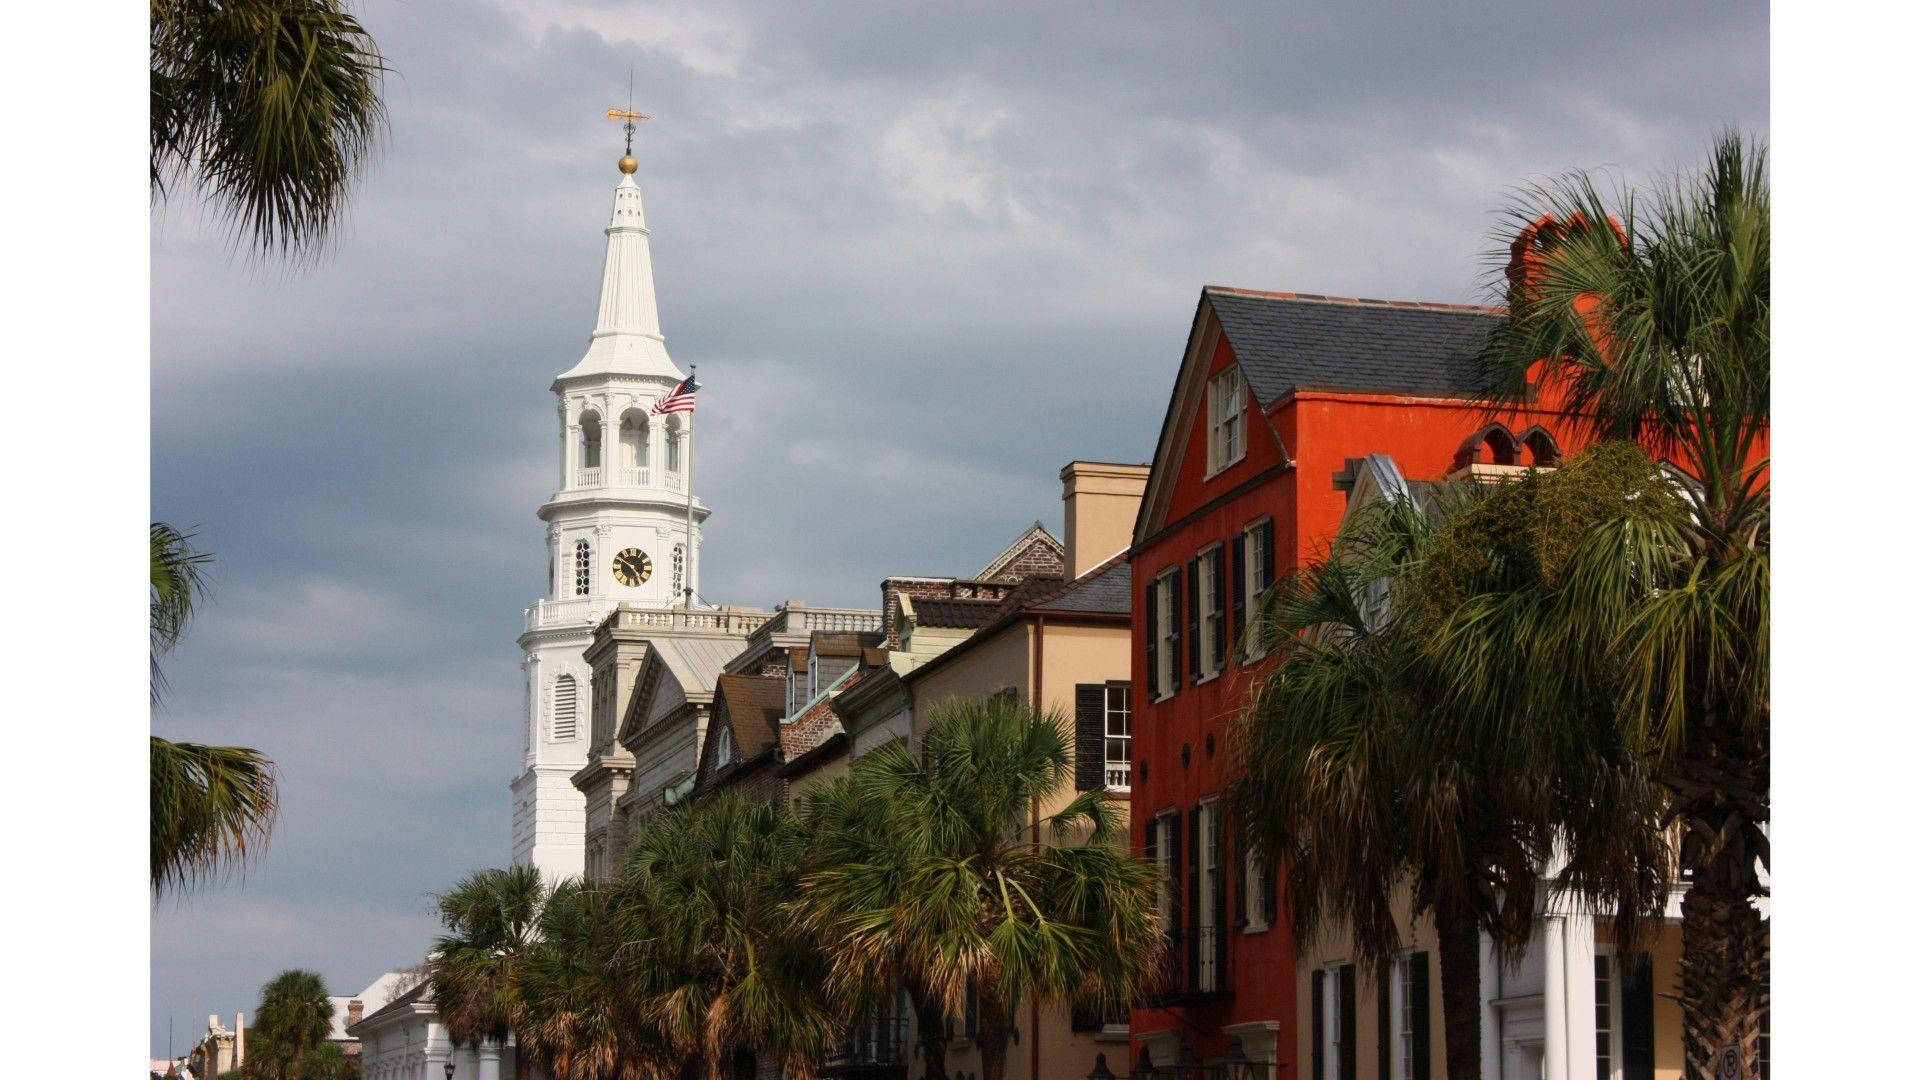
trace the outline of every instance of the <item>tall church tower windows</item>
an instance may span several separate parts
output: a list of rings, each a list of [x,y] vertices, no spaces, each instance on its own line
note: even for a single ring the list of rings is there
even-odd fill
[[[580,540],[574,544],[574,595],[584,597],[591,595],[592,571],[592,546],[588,540]]]
[[[620,473],[615,479],[616,483],[631,486],[644,486],[649,484],[650,426],[648,415],[636,408],[628,409],[621,419],[619,437],[620,451],[618,462]]]
[[[666,420],[666,470],[673,477],[678,478],[682,471],[682,424],[678,415],[669,415]]]
[[[577,682],[571,674],[562,674],[556,678],[553,691],[551,737],[557,741],[573,740],[577,735]]]
[[[685,544],[675,544],[672,553],[672,571],[671,578],[674,601],[678,601],[684,596],[685,584]]]
[[[581,474],[578,486],[595,486],[601,482],[602,452],[602,424],[598,414],[590,411],[583,415],[580,423],[581,437]]]

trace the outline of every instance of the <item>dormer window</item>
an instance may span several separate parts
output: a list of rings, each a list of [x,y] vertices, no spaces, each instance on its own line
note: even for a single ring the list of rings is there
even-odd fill
[[[733,740],[730,727],[723,724],[718,726],[714,759],[716,766],[724,766],[733,762],[735,754]]]
[[[1216,474],[1240,460],[1245,455],[1245,433],[1246,387],[1238,367],[1232,367],[1209,381],[1207,397],[1208,409],[1208,476]]]

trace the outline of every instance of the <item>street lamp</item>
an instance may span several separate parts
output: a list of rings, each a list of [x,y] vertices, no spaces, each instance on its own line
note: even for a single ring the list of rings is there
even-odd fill
[[[444,1066],[444,1071],[446,1080],[453,1080],[456,1067],[452,1061],[448,1061]]]
[[[1118,1080],[1109,1067],[1103,1051],[1102,1051],[1096,1055],[1096,1061],[1093,1068],[1087,1076],[1087,1080]]]
[[[1256,1064],[1246,1055],[1241,1039],[1236,1035],[1232,1040],[1223,1060],[1229,1080],[1257,1080],[1261,1075]]]

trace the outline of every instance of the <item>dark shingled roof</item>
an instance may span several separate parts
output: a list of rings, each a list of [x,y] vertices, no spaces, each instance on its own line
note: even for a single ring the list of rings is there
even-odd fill
[[[811,637],[812,648],[821,656],[860,658],[865,648],[880,645],[885,639],[885,635],[877,632],[833,632],[815,631]]]
[[[1103,569],[1099,568],[1072,583],[1062,592],[1036,601],[1028,606],[1049,611],[1064,611],[1127,614],[1131,612],[1131,564],[1119,556]]]
[[[949,628],[977,628],[989,622],[1000,608],[1002,602],[997,599],[973,598],[915,598],[912,602],[916,621],[922,626]]]
[[[735,744],[742,759],[750,759],[775,742],[780,721],[785,713],[785,679],[779,676],[757,676],[725,674],[718,679],[718,696],[723,697]]]
[[[1304,390],[1379,392],[1455,397],[1471,395],[1475,390],[1478,356],[1506,315],[1501,309],[1450,305],[1351,299],[1287,293],[1267,293],[1208,287],[1205,293],[1260,405],[1265,409],[1290,392]]]

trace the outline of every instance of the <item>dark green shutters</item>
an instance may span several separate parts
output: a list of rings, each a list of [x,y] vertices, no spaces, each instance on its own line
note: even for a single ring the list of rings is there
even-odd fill
[[[1211,671],[1218,672],[1224,670],[1227,644],[1226,577],[1226,558],[1224,549],[1215,548],[1204,562],[1210,563],[1211,583],[1207,616],[1211,638],[1211,656],[1207,658]]]
[[[1075,788],[1082,791],[1099,789],[1104,785],[1105,751],[1105,710],[1107,687],[1103,684],[1077,684],[1075,694],[1075,751]]]
[[[1355,964],[1342,964],[1338,969],[1339,1017],[1339,1075],[1342,1080],[1352,1080],[1357,1077],[1357,1003],[1355,979]]]
[[[1230,572],[1232,577],[1232,634],[1239,655],[1246,655],[1243,640],[1245,631],[1247,602],[1246,585],[1247,543],[1250,534],[1243,532],[1235,535],[1233,540]]]
[[[1317,968],[1312,972],[1310,982],[1311,1004],[1311,1080],[1325,1080],[1325,1027],[1326,971]]]
[[[1187,919],[1188,939],[1186,943],[1187,990],[1199,990],[1200,929],[1202,912],[1199,867],[1204,839],[1201,832],[1202,818],[1202,807],[1197,803],[1189,812],[1187,823],[1187,884],[1188,898]]]
[[[1642,955],[1636,964],[1628,964],[1623,957],[1616,967],[1621,977],[1621,1057],[1626,1080],[1653,1080],[1654,1070],[1653,982],[1650,959]]]
[[[1201,616],[1199,602],[1199,587],[1201,568],[1199,557],[1187,561],[1185,597],[1186,611],[1185,630],[1187,637],[1187,659],[1190,678],[1197,683],[1202,676],[1201,636],[1199,632],[1199,620]]]
[[[1423,951],[1414,953],[1409,959],[1409,993],[1413,1016],[1412,1034],[1413,1066],[1412,1080],[1430,1080],[1431,1040],[1431,1011],[1429,1001],[1429,954]]]
[[[1162,690],[1159,684],[1159,669],[1158,665],[1160,628],[1159,619],[1161,580],[1152,580],[1147,583],[1145,594],[1146,609],[1145,616],[1145,684],[1148,701],[1158,699]]]

